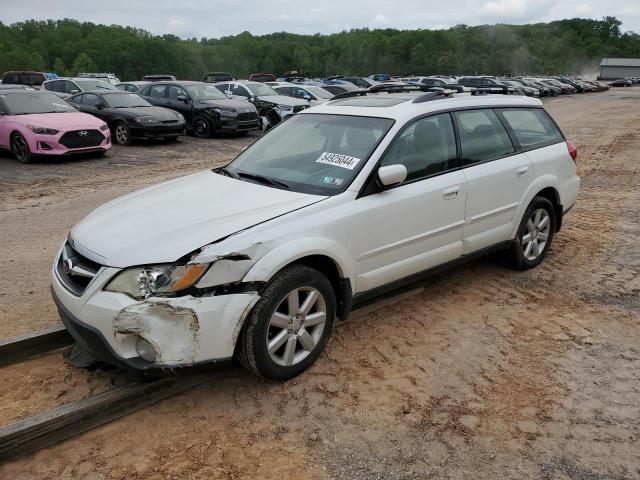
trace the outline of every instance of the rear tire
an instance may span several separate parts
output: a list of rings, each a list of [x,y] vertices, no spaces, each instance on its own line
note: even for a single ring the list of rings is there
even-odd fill
[[[237,358],[244,367],[256,374],[269,379],[285,380],[295,377],[311,366],[323,351],[331,333],[336,309],[335,294],[330,282],[322,273],[303,265],[294,265],[278,273],[265,290],[246,321],[238,341]]]
[[[25,164],[29,163],[33,160],[33,156],[28,143],[22,134],[16,132],[12,135],[11,140],[11,149],[12,153],[17,160]]]
[[[512,267],[519,270],[525,270],[533,268],[540,264],[545,257],[551,245],[557,222],[554,206],[547,198],[537,196],[532,200],[524,214],[515,239],[511,247],[509,262]]]

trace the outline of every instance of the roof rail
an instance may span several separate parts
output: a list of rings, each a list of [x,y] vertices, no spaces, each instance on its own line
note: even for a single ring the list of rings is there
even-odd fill
[[[429,101],[434,100],[440,97],[444,98],[452,96],[451,95],[451,93],[448,93],[436,91],[431,91],[414,99],[411,103],[423,103]]]
[[[436,93],[440,96],[447,96],[451,94],[446,92],[447,88],[430,86],[422,84],[409,84],[405,85],[391,84],[378,84],[380,85],[375,85],[366,90],[354,91],[345,92],[334,96],[330,101],[360,96],[364,96],[368,94],[386,92],[391,93],[414,92],[425,92]],[[457,89],[448,89],[452,91]]]

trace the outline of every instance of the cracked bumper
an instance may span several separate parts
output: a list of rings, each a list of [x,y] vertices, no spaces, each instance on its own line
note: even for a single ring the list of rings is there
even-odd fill
[[[66,289],[54,273],[51,288],[53,298],[57,306],[61,319],[72,336],[82,347],[108,363],[123,367],[141,370],[182,367],[229,360],[233,355],[236,341],[244,320],[259,297],[258,293],[246,293],[205,297],[150,298],[144,301],[136,301],[123,294],[103,291],[103,287],[119,269],[104,268],[81,296],[77,296]],[[156,362],[147,362],[140,357],[135,345],[142,337],[153,346],[156,356]]]

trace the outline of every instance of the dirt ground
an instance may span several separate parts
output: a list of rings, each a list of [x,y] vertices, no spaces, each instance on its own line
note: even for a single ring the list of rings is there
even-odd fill
[[[569,96],[546,102],[549,110],[579,151],[578,166],[583,183],[577,206],[570,212],[543,265],[531,271],[515,273],[489,258],[450,271],[428,281],[423,293],[337,329],[317,364],[299,378],[284,384],[262,381],[234,366],[220,371],[215,381],[57,445],[0,466],[0,478],[15,479],[390,479],[475,479],[616,480],[640,478],[640,158],[640,89],[625,89],[603,93]],[[156,144],[114,149],[106,158],[24,166],[0,155],[0,339],[54,325],[58,320],[48,291],[49,271],[55,252],[71,227],[89,211],[109,199],[155,182],[215,166],[236,154],[252,138],[203,141],[189,138],[178,144]],[[75,370],[63,364],[58,352],[0,370],[0,425],[108,388],[111,380],[105,374]]]

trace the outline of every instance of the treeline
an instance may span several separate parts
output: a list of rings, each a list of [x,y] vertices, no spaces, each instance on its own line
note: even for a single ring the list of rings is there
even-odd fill
[[[227,71],[239,78],[245,78],[252,72],[269,72],[279,74],[291,70],[298,70],[312,76],[326,76],[340,73],[362,75],[383,72],[402,75],[414,74],[476,74],[534,73],[545,74],[572,73],[577,74],[595,71],[601,57],[640,57],[640,35],[630,32],[622,33],[620,21],[613,17],[607,17],[602,20],[574,19],[529,25],[457,26],[444,30],[377,30],[359,29],[328,35],[300,35],[284,33],[255,36],[247,32],[218,39],[196,38],[184,40],[172,35],[157,36],[143,30],[129,27],[99,25],[67,19],[58,21],[27,21],[6,26],[0,23],[0,73],[14,69],[28,69],[50,71],[63,75],[74,75],[81,71],[99,71],[114,72],[123,80],[140,79],[144,74],[171,73],[182,79],[201,79],[205,71]]]

